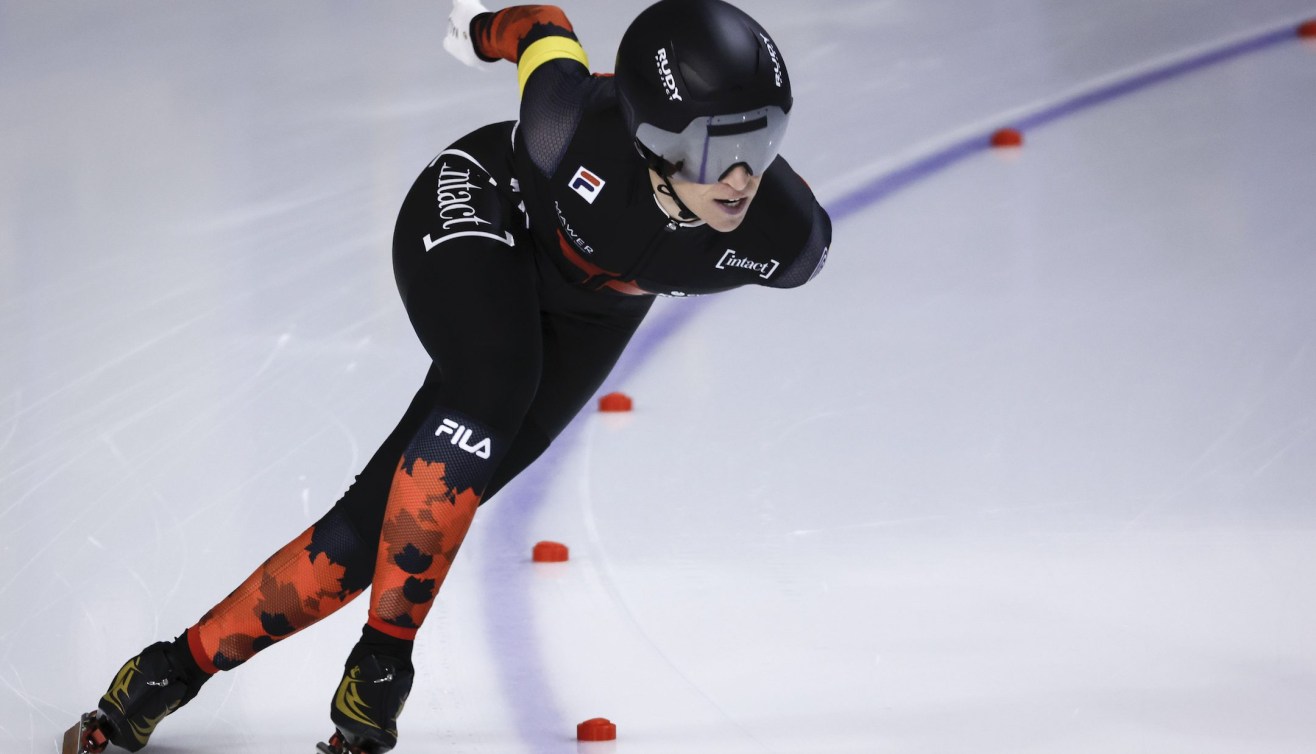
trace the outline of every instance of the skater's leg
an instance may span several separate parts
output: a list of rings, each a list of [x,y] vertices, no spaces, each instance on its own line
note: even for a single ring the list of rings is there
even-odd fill
[[[411,643],[425,618],[472,521],[483,493],[534,397],[540,373],[540,320],[534,264],[512,196],[493,187],[511,185],[507,175],[492,176],[483,166],[504,159],[510,135],[510,123],[478,131],[456,150],[444,152],[423,172],[402,206],[394,238],[394,262],[400,293],[418,337],[434,362],[431,409],[394,461],[375,564],[368,623],[348,659],[330,714],[346,743],[379,752],[396,745],[396,718],[412,679]],[[478,234],[456,221],[478,218]],[[444,203],[458,195],[463,206],[459,211]]]
[[[541,455],[596,392],[612,369],[653,302],[652,297],[603,296],[570,289],[559,289],[545,304],[551,309],[542,314],[543,365],[541,381],[525,420],[490,482],[482,499],[484,503]]]
[[[155,643],[123,665],[100,703],[100,718],[93,722],[116,745],[133,751],[145,745],[158,721],[193,698],[203,683],[218,669],[229,669],[254,655],[257,651],[327,615],[361,592],[370,583],[385,504],[395,462],[431,408],[432,380],[428,379],[397,426],[340,501],[320,521],[269,558],[247,580],[172,643]]]
[[[437,370],[432,410],[395,462],[372,586],[370,625],[385,634],[410,641],[425,617],[470,524],[485,488],[523,421],[538,386],[542,348],[537,276],[532,253],[522,233],[523,220],[513,207],[513,197],[494,188],[511,180],[498,172],[510,141],[510,123],[480,129],[440,155],[420,176],[400,211],[394,239],[394,263],[400,291],[412,325]],[[480,234],[471,235],[467,224],[453,224],[448,218],[471,213],[480,220]],[[444,195],[459,193],[468,207],[457,214],[444,206]]]
[[[198,664],[209,673],[235,668],[263,649],[329,615],[360,594],[369,583],[373,545],[361,539],[341,509],[336,506],[318,521],[272,555],[236,589],[203,616],[197,624],[188,630],[188,640]]]
[[[186,632],[195,661],[208,673],[231,669],[251,658],[255,653],[329,615],[361,593],[371,582],[386,502],[397,460],[431,409],[437,371],[432,370],[402,418],[337,504],[320,520],[265,561],[243,583]]]

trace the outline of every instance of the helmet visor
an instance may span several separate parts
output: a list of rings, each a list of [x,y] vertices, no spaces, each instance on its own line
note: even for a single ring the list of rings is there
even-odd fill
[[[672,174],[686,181],[703,184],[717,182],[736,165],[744,164],[752,175],[761,176],[776,157],[789,120],[789,114],[776,105],[750,111],[727,115],[696,117],[682,132],[670,132],[642,122],[637,128],[636,137],[639,142],[672,167]]]

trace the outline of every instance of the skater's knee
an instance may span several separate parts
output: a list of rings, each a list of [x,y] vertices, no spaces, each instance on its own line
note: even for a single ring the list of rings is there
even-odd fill
[[[444,370],[442,388],[436,392],[435,403],[437,410],[450,410],[461,414],[490,432],[510,437],[520,429],[534,398],[538,385],[537,374],[525,373],[510,369],[501,374],[493,375],[486,373],[464,373],[459,369]]]
[[[552,438],[534,420],[534,416],[526,418],[510,445],[507,453],[502,457],[485,491],[482,502],[487,502],[508,483],[538,458],[550,445]]]

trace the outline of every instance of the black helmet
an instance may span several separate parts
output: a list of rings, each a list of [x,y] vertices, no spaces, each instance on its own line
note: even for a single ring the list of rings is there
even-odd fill
[[[790,82],[783,57],[766,31],[747,14],[722,0],[661,0],[641,13],[631,24],[620,42],[615,74],[624,118],[641,152],[664,177],[674,174],[697,183],[714,183],[736,164],[744,164],[752,174],[762,175],[776,156],[788,122],[792,101]]]

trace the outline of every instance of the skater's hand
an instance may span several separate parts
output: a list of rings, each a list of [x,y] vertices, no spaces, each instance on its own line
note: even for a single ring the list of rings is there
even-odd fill
[[[471,21],[476,15],[489,11],[479,0],[454,0],[452,10],[448,19],[448,31],[443,43],[445,50],[466,65],[483,70],[490,68],[492,64],[481,59],[475,52],[474,44],[470,32]]]

